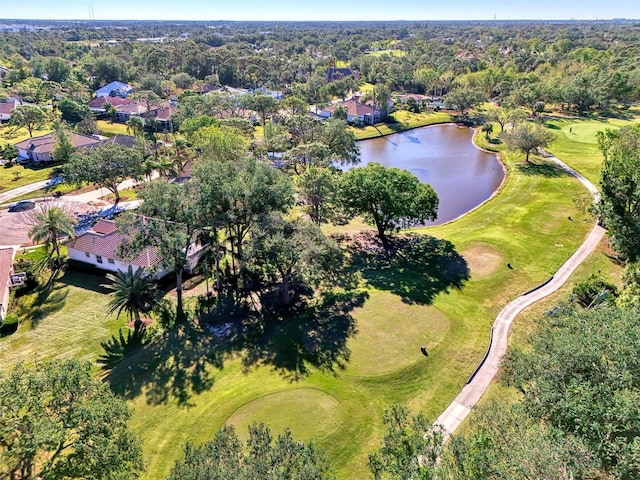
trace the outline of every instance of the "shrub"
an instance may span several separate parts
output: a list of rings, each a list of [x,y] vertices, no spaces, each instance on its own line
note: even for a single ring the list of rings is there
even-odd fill
[[[19,322],[19,318],[16,314],[12,313],[8,313],[0,325],[0,336],[4,336],[13,333],[17,330]]]
[[[616,297],[618,293],[616,286],[606,281],[606,279],[599,273],[593,273],[584,281],[576,284],[573,289],[572,292],[575,301],[582,307],[587,308],[594,306],[600,303],[604,300],[610,297]]]

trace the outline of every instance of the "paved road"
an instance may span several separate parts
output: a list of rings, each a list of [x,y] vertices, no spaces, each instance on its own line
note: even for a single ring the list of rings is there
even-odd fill
[[[19,212],[9,212],[7,208],[2,208],[0,212],[0,244],[28,246],[32,244],[27,232],[32,228],[32,222],[27,213]],[[86,213],[101,208],[107,208],[112,204],[99,199],[110,193],[107,189],[98,189],[76,195],[68,194],[54,200],[64,204],[74,214]],[[57,178],[34,183],[13,189],[0,194],[0,204],[6,203],[19,196],[48,187],[61,181]],[[125,209],[135,208],[141,203],[140,199],[129,202],[122,202],[118,205]],[[136,185],[134,180],[126,180],[120,184],[121,190]]]
[[[54,185],[61,182],[60,176],[55,178],[33,183],[9,190],[0,194],[0,204],[5,203],[9,201],[14,198],[39,190],[43,189],[49,186]]]
[[[507,350],[509,329],[513,321],[519,313],[532,304],[544,298],[559,289],[568,279],[573,272],[597,246],[604,235],[606,230],[596,224],[587,238],[574,254],[562,265],[550,281],[539,288],[521,296],[504,307],[495,320],[492,327],[492,339],[487,354],[474,375],[444,412],[438,417],[434,423],[443,427],[445,436],[451,435],[464,420],[483,395],[498,371],[501,360]],[[547,152],[541,152],[544,156],[558,164],[582,182],[596,199],[598,195],[598,190],[592,183],[558,159]]]

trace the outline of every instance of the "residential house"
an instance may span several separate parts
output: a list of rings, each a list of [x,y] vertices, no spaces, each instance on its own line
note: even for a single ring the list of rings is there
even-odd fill
[[[355,80],[360,80],[360,75],[356,72],[351,69],[352,68],[348,68],[328,67],[326,73],[327,82],[330,82],[340,80],[348,76],[353,76]]]
[[[126,123],[131,117],[143,117],[148,111],[147,106],[142,101],[133,100],[121,105],[116,107],[116,120],[120,122]]]
[[[17,107],[23,104],[20,99],[16,98],[9,98],[6,102],[0,103],[0,122],[6,122],[10,121],[11,117],[11,112]]]
[[[118,134],[110,138],[106,138],[102,140],[101,144],[117,144],[129,148],[133,148],[136,144],[136,138],[132,136],[128,135],[122,135]]]
[[[368,125],[372,125],[381,121],[381,111],[371,106],[360,102],[357,97],[352,97],[354,98],[332,104],[322,109],[319,115],[324,118],[329,118],[338,107],[342,107],[346,111],[347,117],[347,121],[351,123],[360,121],[361,122]]]
[[[113,220],[100,219],[92,229],[78,236],[67,245],[69,259],[88,264],[102,270],[111,272],[126,271],[130,265],[135,270],[141,267],[154,271],[156,280],[166,276],[170,271],[163,267],[159,251],[156,247],[149,247],[144,250],[135,258],[131,260],[127,260],[118,255],[118,248],[127,238],[122,234],[118,233],[118,227]],[[204,247],[198,243],[194,243],[189,247],[188,254],[190,268],[194,268],[203,251]]]
[[[269,96],[277,100],[282,100],[284,97],[284,93],[280,91],[271,90],[264,87],[259,87],[250,91],[250,93],[256,94],[260,94]]]
[[[19,142],[14,145],[18,151],[18,161],[49,162],[54,161],[53,155],[53,151],[55,147],[56,140],[53,132],[48,134],[32,138]],[[74,147],[79,149],[94,146],[101,143],[101,140],[93,136],[79,134],[74,132],[70,134],[70,140]]]
[[[8,312],[9,304],[10,290],[13,284],[12,279],[12,275],[14,274],[13,265],[15,254],[15,249],[12,247],[0,247],[0,322],[3,320]]]
[[[134,88],[130,85],[123,82],[114,81],[106,85],[95,91],[96,97],[109,96],[116,96],[120,97],[125,98],[129,95],[134,92]]]
[[[105,104],[109,104],[116,108],[120,106],[130,102],[131,100],[117,96],[104,96],[104,95],[95,98],[88,102],[88,106],[91,111],[95,114],[100,115],[104,115],[106,112]]]
[[[153,119],[156,123],[155,130],[160,131],[173,131],[173,127],[172,116],[176,109],[169,103],[165,103],[153,112]]]

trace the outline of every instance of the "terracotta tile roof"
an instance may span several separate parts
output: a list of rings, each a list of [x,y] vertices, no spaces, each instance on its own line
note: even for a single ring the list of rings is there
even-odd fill
[[[123,113],[128,113],[132,115],[141,115],[147,112],[146,106],[142,102],[135,101],[128,101],[127,103],[117,106],[116,107],[117,111]]]
[[[170,106],[164,106],[155,111],[155,119],[158,121],[167,122],[169,121],[171,116],[174,112],[174,109]]]
[[[324,111],[333,112],[339,105],[346,109],[348,115],[353,116],[370,115],[379,111],[373,107],[361,103],[355,99],[351,99],[346,101],[331,105],[325,108]]]
[[[20,102],[16,99],[11,100],[5,103],[0,103],[0,114],[9,114],[12,110],[18,106],[20,106]]]
[[[102,109],[104,104],[107,103],[115,107],[126,104],[126,103],[130,103],[131,100],[123,98],[117,96],[113,97],[109,96],[101,96],[96,98],[95,98],[88,102],[88,107],[96,109]]]
[[[78,237],[66,246],[70,248],[107,258],[112,258],[127,263],[144,267],[148,267],[155,266],[160,264],[160,257],[158,249],[154,247],[147,248],[132,260],[127,260],[116,254],[119,245],[127,238],[117,232],[117,226],[114,221],[110,220],[100,219],[92,229]]]
[[[101,144],[116,144],[131,148],[136,145],[136,138],[128,135],[115,135],[115,136],[102,141]]]

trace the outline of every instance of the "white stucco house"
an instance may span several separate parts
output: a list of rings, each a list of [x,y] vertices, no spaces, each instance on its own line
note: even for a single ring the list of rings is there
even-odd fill
[[[119,245],[127,238],[118,232],[118,228],[115,222],[111,220],[101,219],[88,231],[77,237],[66,245],[68,250],[68,258],[73,260],[91,265],[99,269],[110,272],[127,271],[130,265],[136,270],[141,267],[153,271],[155,279],[160,279],[171,272],[162,266],[162,260],[158,249],[154,247],[148,247],[132,260],[126,260],[117,254]],[[202,245],[195,243],[189,247],[188,254],[190,268],[194,268],[204,249]]]
[[[0,247],[0,324],[8,312],[10,292],[14,284],[12,277],[14,273],[13,268],[13,264],[15,255],[16,247]]]

